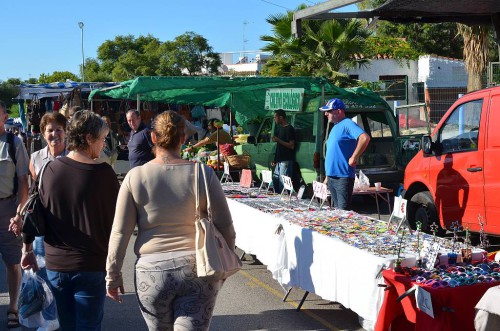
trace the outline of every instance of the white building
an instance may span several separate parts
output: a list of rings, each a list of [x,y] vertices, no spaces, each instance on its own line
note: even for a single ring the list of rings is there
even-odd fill
[[[267,60],[270,56],[268,52],[252,51],[243,51],[241,52],[233,52],[219,53],[223,64],[221,70],[221,75],[229,75],[234,74],[248,76],[259,76],[263,66]]]
[[[376,82],[381,90],[385,90],[384,95],[387,101],[393,101],[397,104],[412,104],[425,102],[429,106],[431,118],[439,118],[460,95],[466,92],[468,75],[465,70],[465,63],[461,60],[431,55],[422,55],[418,60],[402,61],[386,58],[373,59],[367,67],[340,71],[352,78],[370,82]]]

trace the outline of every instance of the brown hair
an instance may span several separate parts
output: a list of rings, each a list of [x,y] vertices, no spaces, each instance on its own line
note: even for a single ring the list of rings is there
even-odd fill
[[[185,134],[185,125],[184,118],[176,112],[168,110],[158,115],[154,121],[153,127],[153,131],[155,134],[157,139],[156,145],[161,148],[166,149],[170,149],[178,147],[182,143],[181,139],[183,139]]]
[[[86,139],[87,134],[90,134],[92,139],[95,140],[99,139],[103,133],[109,130],[107,123],[97,114],[90,111],[84,110],[76,113],[68,127],[67,136],[67,149],[71,151],[76,150],[85,150],[89,145]]]
[[[66,131],[67,120],[65,116],[63,114],[54,112],[50,113],[48,112],[43,115],[41,119],[40,124],[41,133],[43,134],[45,131],[46,126],[50,123],[54,122],[58,125],[62,126],[64,131]]]

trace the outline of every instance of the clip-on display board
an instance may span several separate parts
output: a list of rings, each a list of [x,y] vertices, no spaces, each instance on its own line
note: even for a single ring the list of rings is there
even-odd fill
[[[241,187],[250,188],[252,185],[252,173],[250,169],[243,169],[242,172],[240,180],[240,185]]]

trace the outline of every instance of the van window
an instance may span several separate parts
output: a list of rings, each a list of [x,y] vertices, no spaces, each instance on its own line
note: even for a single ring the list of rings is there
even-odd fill
[[[302,114],[295,114],[294,126],[295,130],[296,142],[315,142],[314,132],[314,113],[306,113]]]
[[[469,151],[477,150],[479,128],[483,99],[465,103],[455,108],[440,129],[439,140],[442,146],[442,153]]]
[[[273,118],[268,117],[266,118],[265,118],[261,128],[261,130],[258,135],[257,140],[258,143],[267,143],[271,142],[271,136],[272,128],[274,120]]]
[[[386,124],[372,119],[371,118],[367,118],[369,128],[371,135],[371,137],[392,137],[392,133],[389,125]]]

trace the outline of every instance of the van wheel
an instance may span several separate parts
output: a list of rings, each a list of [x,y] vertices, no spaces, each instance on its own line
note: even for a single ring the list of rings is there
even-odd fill
[[[430,229],[431,224],[436,224],[438,227],[436,233],[437,235],[441,236],[445,234],[445,231],[441,228],[437,214],[436,207],[432,197],[429,191],[424,191],[416,194],[412,197],[408,204],[408,208],[407,213],[408,221],[412,229],[416,229],[416,222],[419,221],[422,223],[422,231],[427,233],[432,234],[431,227]]]

